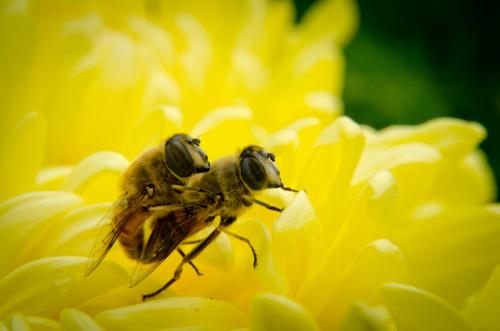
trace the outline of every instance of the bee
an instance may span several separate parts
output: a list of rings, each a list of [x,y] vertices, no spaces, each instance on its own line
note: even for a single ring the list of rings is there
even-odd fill
[[[176,207],[173,211],[167,206],[159,206],[158,210],[162,209],[168,213],[165,219],[156,223],[144,251],[146,255],[155,254],[163,259],[167,257],[179,244],[197,244],[189,253],[184,255],[173,276],[163,287],[151,293],[143,295],[143,301],[156,295],[166,289],[179,279],[186,263],[192,264],[192,260],[198,256],[201,252],[223,232],[230,236],[242,241],[248,245],[253,255],[253,267],[257,267],[257,254],[249,239],[229,231],[228,227],[235,222],[238,216],[255,203],[271,210],[281,213],[282,209],[256,199],[254,195],[259,191],[270,188],[280,188],[288,191],[299,192],[284,186],[281,180],[279,171],[274,162],[275,158],[274,154],[265,151],[262,147],[252,145],[247,147],[238,155],[221,158],[214,162],[210,170],[206,173],[193,175],[188,181],[188,185],[178,188],[182,192],[183,208]],[[211,224],[217,216],[221,218],[213,231],[205,239],[192,241],[184,241],[190,236]],[[149,274],[154,268],[135,270],[133,278],[139,281]]]
[[[99,234],[91,251],[89,260],[86,267],[86,276],[90,275],[100,264],[117,240],[128,256],[140,263],[151,263],[152,257],[145,259],[144,250],[145,237],[144,224],[149,218],[162,216],[153,208],[162,205],[177,205],[180,201],[180,196],[175,187],[182,187],[190,176],[209,171],[210,165],[207,156],[201,148],[199,139],[191,137],[185,134],[176,134],[157,146],[147,150],[131,163],[122,176],[121,189],[123,193],[112,206],[109,213],[101,220]],[[179,248],[179,253],[184,254]]]

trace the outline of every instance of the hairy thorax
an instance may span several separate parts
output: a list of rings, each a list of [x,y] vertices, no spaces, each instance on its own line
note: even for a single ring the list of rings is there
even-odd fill
[[[162,150],[156,147],[150,149],[145,152],[131,164],[124,174],[122,184],[122,189],[124,193],[124,197],[132,204],[140,197],[147,200],[140,203],[144,206],[152,206],[166,204],[170,204],[178,200],[178,195],[172,190],[172,185],[179,185],[184,184],[170,172],[166,166]]]

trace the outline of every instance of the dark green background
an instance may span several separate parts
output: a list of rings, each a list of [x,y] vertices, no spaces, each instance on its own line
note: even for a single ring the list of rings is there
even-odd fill
[[[360,29],[345,51],[347,63],[346,84],[344,95],[346,114],[359,122],[380,128],[393,124],[416,124],[440,116],[451,116],[479,122],[488,129],[488,137],[481,146],[486,152],[499,184],[500,174],[500,59],[500,1],[446,0],[399,1],[395,0],[359,0],[360,18]],[[295,0],[298,20],[315,0]]]

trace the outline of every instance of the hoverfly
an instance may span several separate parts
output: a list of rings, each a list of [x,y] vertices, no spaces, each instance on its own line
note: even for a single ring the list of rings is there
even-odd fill
[[[207,156],[200,147],[200,140],[184,134],[175,134],[167,140],[141,154],[136,160],[132,162],[123,175],[121,186],[122,193],[100,224],[99,234],[92,248],[85,272],[87,276],[97,268],[117,240],[129,257],[141,263],[150,263],[155,260],[151,256],[146,259],[143,253],[145,242],[144,225],[147,220],[159,216],[157,211],[150,209],[160,205],[174,205],[180,202],[179,193],[175,191],[174,187],[182,187],[190,176],[208,171],[210,167]],[[179,247],[179,254],[184,255]]]
[[[261,147],[253,145],[247,147],[238,155],[225,157],[215,161],[208,172],[201,174],[193,175],[188,181],[188,185],[176,187],[181,193],[182,203],[172,206],[159,206],[153,209],[163,213],[162,217],[156,219],[142,256],[141,260],[146,261],[154,257],[155,263],[151,265],[138,265],[132,276],[136,283],[141,281],[148,275],[181,244],[186,243],[197,244],[189,253],[184,255],[172,278],[161,288],[151,293],[143,295],[143,300],[153,297],[167,288],[180,278],[184,264],[189,263],[194,267],[192,260],[196,257],[223,232],[230,236],[246,243],[251,250],[254,259],[253,266],[257,266],[257,254],[249,239],[229,231],[228,228],[246,208],[255,203],[274,211],[281,212],[280,208],[270,205],[262,201],[255,199],[254,194],[258,191],[270,188],[279,188],[289,191],[298,192],[284,186],[281,180],[279,171],[274,163],[275,155],[267,152]],[[220,217],[220,221],[213,231],[205,238],[201,240],[187,242],[186,239],[212,223],[216,217]]]

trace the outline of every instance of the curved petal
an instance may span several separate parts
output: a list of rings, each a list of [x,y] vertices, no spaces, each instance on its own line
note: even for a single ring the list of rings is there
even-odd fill
[[[347,316],[339,330],[340,331],[386,331],[393,330],[386,324],[390,324],[386,321],[388,321],[389,317],[387,311],[384,309],[380,309],[372,308],[362,304],[353,304]]]
[[[321,218],[327,220],[336,219],[342,205],[343,201],[346,197],[345,192],[351,180],[358,163],[364,147],[365,139],[360,127],[350,119],[346,117],[341,117],[335,121],[329,126],[322,131],[315,144],[312,149],[312,155],[308,160],[308,164],[302,171],[302,177],[299,184],[300,187],[307,190]],[[325,227],[331,227],[333,222],[324,222]]]
[[[30,324],[28,320],[23,314],[19,313],[15,313],[4,321],[2,329],[3,329],[4,326],[7,330],[12,331],[30,331],[31,329]]]
[[[300,31],[304,39],[308,41],[327,38],[331,38],[337,45],[345,46],[353,36],[357,29],[359,18],[358,10],[356,2],[351,0],[324,0],[314,5],[306,14],[304,18],[304,22],[300,25]]]
[[[286,276],[280,266],[280,262],[273,247],[274,241],[270,232],[266,226],[260,220],[246,219],[234,224],[234,232],[250,239],[252,244],[256,250],[258,258],[258,263],[256,272],[264,289],[278,293],[286,293],[289,289],[289,285]],[[250,250],[241,242],[239,245],[240,249],[235,251],[237,261],[248,269],[252,267],[252,258]]]
[[[423,206],[413,214],[413,218],[408,226],[395,232],[393,240],[402,250],[408,267],[409,275],[409,281],[414,285],[433,292],[459,307],[464,306],[467,301],[486,281],[500,259],[500,248],[497,243],[500,235],[500,205],[483,206],[479,207],[472,205],[449,205],[437,202],[433,202]],[[425,246],[421,243],[425,237]]]
[[[324,251],[320,260],[310,272],[310,275],[301,286],[298,296],[304,304],[316,315],[322,311],[334,292],[338,291],[353,261],[356,257],[360,249],[370,242],[378,238],[385,233],[390,225],[388,221],[389,215],[384,215],[384,210],[392,204],[395,181],[386,171],[376,174],[355,196],[349,206],[349,210],[338,220],[340,229],[333,231],[322,230]]]
[[[129,275],[118,265],[106,261],[89,277],[84,277],[84,269],[86,262],[86,258],[76,257],[56,257],[33,261],[16,269],[0,280],[0,296],[3,300],[0,304],[0,316],[5,316],[17,311],[28,314],[52,316],[56,316],[63,307],[71,307],[126,283]]]
[[[15,267],[32,260],[38,258],[46,245],[46,235],[63,214],[72,209],[82,204],[82,200],[79,196],[66,192],[34,192],[21,195],[8,200],[0,205],[0,240],[3,244],[5,248],[0,251],[0,277]]]
[[[60,331],[61,327],[59,323],[51,319],[35,316],[28,316],[27,318],[30,325],[34,330],[39,331]]]
[[[129,163],[121,154],[113,152],[100,152],[91,155],[84,159],[74,167],[73,171],[68,175],[62,186],[62,190],[71,191],[79,194],[89,202],[102,202],[114,200],[118,195],[119,177],[127,167]]]
[[[104,331],[104,329],[98,324],[89,316],[83,312],[76,309],[67,308],[61,311],[60,318],[61,324],[65,330],[78,331]]]
[[[500,305],[500,265],[497,266],[490,276],[490,278],[482,289],[467,306],[464,312],[466,318],[477,330],[492,331],[500,329],[500,316],[498,313],[498,308]]]
[[[59,190],[63,184],[67,176],[72,172],[73,168],[72,166],[57,166],[55,167],[48,167],[44,168],[38,172],[38,175],[36,181],[37,186],[37,190],[42,191]]]
[[[477,123],[454,118],[438,118],[417,126],[394,126],[386,128],[380,132],[370,145],[392,147],[399,145],[410,143],[421,143],[430,145],[438,149],[443,156],[450,162],[462,159],[475,149],[480,142],[485,138],[486,134],[484,127]]]
[[[403,256],[398,247],[388,240],[383,239],[372,242],[361,249],[347,272],[343,282],[331,297],[325,308],[317,318],[321,325],[329,329],[337,329],[352,302],[363,302],[372,305],[381,303],[381,299],[379,293],[379,288],[383,283],[405,281],[407,271]]]
[[[300,191],[291,202],[274,223],[272,231],[273,239],[273,249],[280,267],[282,268],[287,276],[291,288],[296,289],[300,287],[306,277],[308,277],[308,271],[313,269],[318,260],[321,244],[320,240],[323,229],[310,200],[308,196],[304,191]]]
[[[251,316],[250,331],[279,331],[283,330],[296,331],[320,331],[314,319],[302,306],[286,297],[269,293],[264,293],[254,297],[251,307]]]
[[[384,285],[381,293],[385,303],[394,319],[398,329],[410,331],[435,330],[472,331],[471,327],[451,305],[442,299],[426,291],[407,285],[393,283]]]
[[[250,129],[250,122],[253,115],[252,110],[244,106],[228,106],[219,108],[208,113],[190,130],[191,135],[195,137],[200,136],[202,141],[202,146],[208,152],[211,159],[221,156],[235,153],[237,148],[241,148],[252,142],[252,133]],[[226,141],[230,136],[231,144],[227,144],[221,145],[221,142]]]
[[[103,203],[99,204],[89,205],[74,209],[66,214],[51,231],[51,241],[45,244],[44,256],[59,256],[64,255],[83,256],[87,256],[91,250],[93,244],[98,235],[99,229],[98,224],[111,207],[111,203]]]
[[[496,193],[496,189],[494,175],[492,170],[488,164],[485,156],[480,150],[475,150],[468,155],[462,162],[457,163],[446,166],[437,178],[435,185],[435,192],[441,199],[455,203],[465,203],[469,204],[478,203],[485,203],[495,201]]]
[[[107,311],[101,313],[96,316],[96,321],[106,329],[111,330],[135,331],[142,330],[172,330],[185,329],[202,331],[203,330],[223,330],[245,326],[246,322],[243,313],[234,307],[224,302],[211,299],[191,297],[173,297]]]

